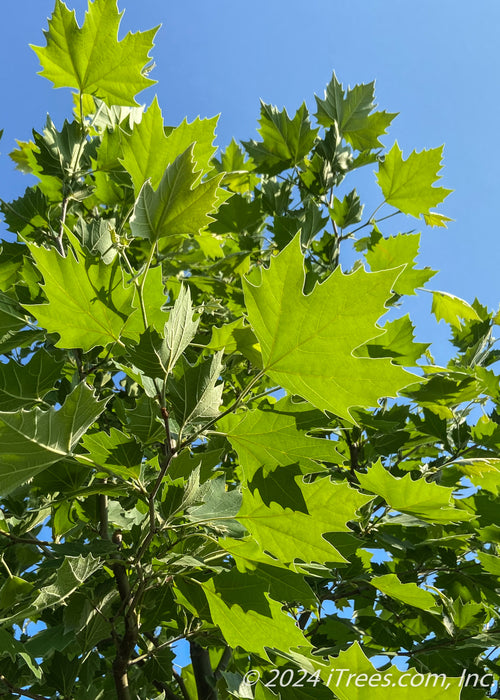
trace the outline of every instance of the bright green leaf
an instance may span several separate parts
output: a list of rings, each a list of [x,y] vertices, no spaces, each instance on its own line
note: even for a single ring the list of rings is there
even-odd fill
[[[443,320],[459,330],[462,326],[460,319],[477,321],[481,320],[476,310],[465,301],[451,294],[444,292],[434,291],[433,293],[433,300],[431,312],[435,315],[437,321]]]
[[[213,620],[219,627],[228,645],[233,648],[240,647],[246,651],[267,657],[267,649],[303,647],[311,650],[311,645],[291,617],[281,610],[281,604],[269,598],[262,581],[257,578],[231,572],[201,585],[207,597]]]
[[[342,84],[338,80],[334,72],[325,92],[325,99],[322,100],[316,96],[318,110],[316,116],[319,123],[326,127],[336,125],[340,133],[355,149],[360,151],[382,147],[379,137],[384,134],[396,115],[395,113],[379,112],[371,113],[376,106],[374,102],[374,83],[357,85],[345,92]]]
[[[134,95],[156,82],[144,76],[144,68],[149,62],[149,55],[157,29],[129,34],[119,42],[117,37],[121,16],[114,0],[95,0],[89,3],[82,28],[78,26],[74,11],[70,11],[62,0],[56,0],[55,9],[49,21],[49,30],[44,32],[48,44],[44,47],[32,47],[39,59],[42,66],[41,74],[53,82],[55,87],[73,87],[84,93],[96,95],[111,104],[135,105]]]
[[[377,178],[386,202],[403,212],[417,218],[421,215],[429,215],[431,209],[443,201],[453,191],[442,187],[434,187],[434,183],[440,179],[439,173],[441,166],[443,147],[423,151],[419,153],[415,151],[411,153],[407,160],[403,159],[402,152],[396,142],[379,166]]]
[[[186,119],[166,136],[162,113],[156,97],[138,124],[136,124],[130,134],[125,134],[122,138],[123,155],[120,160],[124,167],[131,176],[137,194],[149,178],[152,188],[157,190],[166,168],[180,155],[193,144],[193,159],[198,177],[212,170],[209,163],[216,149],[212,144],[215,137],[216,117],[212,119],[196,119],[189,124]]]
[[[244,488],[242,507],[237,517],[260,545],[262,551],[267,551],[281,563],[291,566],[297,570],[302,570],[302,564],[298,563],[323,565],[329,562],[346,562],[345,558],[325,539],[324,534],[330,532],[350,532],[347,521],[356,519],[356,511],[371,499],[364,496],[344,483],[338,484],[332,483],[327,477],[318,479],[310,484],[303,483],[301,474],[294,479],[302,495],[306,511],[290,510],[273,501],[268,507],[263,501],[257,489],[252,493],[248,487]],[[267,564],[273,564],[273,559],[269,558]]]
[[[130,223],[133,236],[147,239],[153,243],[164,237],[185,234],[196,234],[213,220],[212,214],[223,199],[222,191],[218,187],[223,176],[217,176],[195,186],[199,176],[195,170],[196,166],[193,158],[194,146],[190,147],[178,157],[166,168],[156,192],[148,181],[144,184],[137,199]]]
[[[386,312],[385,305],[401,269],[370,273],[360,269],[349,275],[344,275],[338,267],[327,280],[314,288],[308,296],[303,295],[304,278],[303,261],[298,236],[279,255],[273,258],[269,269],[263,271],[260,286],[245,281],[244,288],[249,320],[261,345],[265,371],[271,379],[292,393],[301,395],[319,409],[326,409],[351,421],[349,409],[355,406],[373,406],[383,396],[395,396],[400,389],[412,382],[414,377],[386,359],[364,359],[354,357],[353,351],[368,340],[381,334],[375,322]]]
[[[306,465],[312,472],[321,469],[316,462],[324,461],[338,463],[341,458],[333,441],[308,437],[307,430],[321,422],[322,414],[314,410],[308,403],[294,403],[288,398],[283,398],[272,407],[265,404],[256,409],[240,414],[230,414],[218,423],[219,429],[225,432],[233,447],[237,451],[241,468],[247,481],[251,481],[257,470],[262,467],[265,474],[280,466],[284,466],[297,462]]]
[[[428,268],[422,269],[415,269],[415,260],[418,254],[420,241],[420,234],[400,234],[386,238],[380,238],[377,243],[366,252],[365,257],[372,271],[378,271],[398,267],[404,263],[405,267],[393,287],[395,293],[400,294],[414,295],[416,287],[422,287],[436,272]]]
[[[48,304],[27,305],[26,309],[36,318],[39,324],[50,332],[59,333],[60,339],[57,343],[58,347],[73,348],[82,348],[85,352],[96,346],[119,341],[135,311],[133,286],[125,287],[124,273],[118,264],[107,265],[100,259],[90,259],[84,255],[80,247],[75,255],[70,251],[66,257],[62,257],[54,248],[50,249],[28,244],[38,269],[43,275],[45,283],[43,287]]]
[[[247,151],[255,164],[258,171],[273,175],[297,164],[307,155],[314,145],[318,129],[311,129],[308,111],[304,102],[291,120],[286,109],[279,111],[276,107],[261,102],[261,112],[259,132],[263,139],[262,143],[253,140],[243,143]]]
[[[433,482],[427,482],[423,477],[413,481],[409,473],[402,478],[395,477],[378,461],[369,468],[366,474],[358,474],[358,478],[362,488],[383,497],[392,509],[411,514],[426,521],[438,523],[457,522],[470,519],[470,514],[463,510],[453,507],[453,489],[440,486]]]
[[[436,607],[436,602],[431,593],[418,587],[416,583],[402,583],[395,574],[387,574],[380,576],[376,576],[370,579],[370,584],[383,593],[406,604],[419,608],[426,611],[440,612],[440,608]]]

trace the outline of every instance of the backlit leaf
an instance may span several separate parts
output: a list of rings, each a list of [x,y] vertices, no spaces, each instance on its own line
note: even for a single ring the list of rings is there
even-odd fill
[[[328,279],[306,296],[302,292],[304,281],[303,259],[297,236],[280,254],[272,259],[270,268],[262,272],[260,285],[245,281],[244,288],[249,320],[261,345],[264,367],[271,379],[291,392],[302,396],[319,409],[325,409],[351,420],[349,409],[355,406],[374,406],[382,396],[395,396],[398,390],[411,383],[414,377],[385,359],[364,359],[354,357],[353,351],[366,341],[381,334],[376,322],[386,312],[385,305],[401,269],[367,273],[362,269],[345,276],[338,267]]]
[[[147,239],[153,243],[164,237],[182,234],[196,234],[213,220],[212,214],[216,209],[221,200],[218,189],[222,176],[217,176],[205,182],[195,185],[199,177],[193,157],[194,145],[177,157],[174,162],[168,165],[156,191],[148,181],[143,185],[135,205],[133,216],[130,223],[133,236]]]
[[[240,464],[246,479],[250,481],[261,466],[266,474],[280,466],[285,466],[295,462],[304,463],[312,472],[319,469],[317,462],[323,461],[337,463],[341,459],[333,441],[308,437],[307,430],[321,422],[322,415],[306,403],[292,403],[289,398],[284,398],[272,407],[263,403],[258,409],[241,414],[230,414],[218,423],[219,429],[225,431],[229,440],[238,453]]]
[[[298,476],[294,480],[302,495],[305,507],[302,511],[285,508],[275,501],[268,506],[264,503],[257,489],[252,493],[248,487],[243,489],[243,497],[242,508],[236,517],[247,529],[263,550],[268,552],[279,562],[301,571],[302,567],[299,561],[309,564],[324,564],[328,562],[345,562],[345,558],[325,539],[324,534],[330,532],[350,532],[347,521],[356,519],[356,511],[371,499],[344,484],[334,484],[327,477],[318,479],[310,484],[302,483],[302,476]],[[273,559],[269,558],[267,564],[273,564]]]
[[[129,34],[119,42],[117,36],[121,17],[115,0],[95,0],[89,3],[82,28],[78,26],[74,11],[70,11],[62,0],[56,0],[55,9],[49,21],[49,30],[44,32],[47,43],[46,47],[32,47],[39,59],[42,66],[41,74],[53,82],[55,87],[73,87],[84,93],[96,95],[111,104],[135,105],[134,95],[156,82],[144,76],[144,68],[149,62],[149,55],[157,29]]]
[[[427,482],[423,477],[413,481],[409,473],[402,478],[395,477],[378,461],[369,468],[366,474],[358,474],[358,478],[362,488],[383,497],[394,510],[412,514],[426,521],[439,523],[456,522],[470,519],[470,514],[463,510],[453,507],[453,489],[444,487],[432,482]]]
[[[429,215],[431,209],[443,201],[453,191],[442,187],[435,187],[434,183],[440,179],[439,173],[441,166],[443,147],[423,151],[419,153],[415,151],[411,153],[407,160],[403,159],[402,152],[396,142],[379,166],[377,179],[387,203],[405,213],[417,218],[421,215]]]
[[[434,291],[433,294],[432,312],[435,316],[437,321],[443,320],[459,330],[462,326],[460,319],[465,320],[481,320],[476,310],[465,301],[451,294],[444,292]]]

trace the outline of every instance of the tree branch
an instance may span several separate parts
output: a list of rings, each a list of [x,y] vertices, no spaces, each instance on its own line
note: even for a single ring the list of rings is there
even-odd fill
[[[6,679],[6,677],[0,674],[0,681],[8,688],[10,692],[20,696],[30,698],[33,700],[50,700],[46,696],[42,696],[34,693],[28,690],[19,688]]]

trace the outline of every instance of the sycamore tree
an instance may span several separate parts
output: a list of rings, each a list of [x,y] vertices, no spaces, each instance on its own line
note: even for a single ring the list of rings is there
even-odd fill
[[[216,153],[213,118],[166,126],[157,100],[140,107],[135,96],[148,86],[153,30],[117,38],[120,15],[113,0],[91,1],[82,27],[61,0],[57,0],[42,47],[34,47],[44,75],[57,87],[69,88],[67,122],[47,125],[10,154],[17,168],[37,178],[20,198],[0,203],[5,225],[12,234],[0,247],[0,697],[70,700],[327,699],[478,700],[495,695],[496,651],[500,644],[499,399],[494,332],[500,318],[476,301],[471,305],[445,292],[433,292],[433,314],[449,324],[455,354],[446,366],[436,366],[426,344],[414,342],[414,328],[403,304],[435,274],[416,265],[420,233],[387,233],[388,225],[442,227],[448,219],[434,210],[450,191],[438,185],[442,148],[404,155],[396,143],[386,153],[379,139],[396,115],[375,109],[373,83],[345,89],[334,74],[313,116],[303,103],[294,115],[262,103],[258,138]],[[354,186],[359,168],[375,170],[381,205],[367,216]],[[175,664],[175,650],[181,648],[184,667]]]

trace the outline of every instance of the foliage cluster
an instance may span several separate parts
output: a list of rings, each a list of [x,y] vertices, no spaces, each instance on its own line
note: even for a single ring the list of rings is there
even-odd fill
[[[373,83],[345,90],[334,74],[312,120],[305,103],[292,115],[263,103],[258,138],[215,154],[215,118],[166,127],[156,98],[145,110],[134,97],[153,82],[148,76],[154,30],[117,39],[120,16],[112,0],[93,0],[81,28],[63,2],[57,0],[43,47],[35,47],[45,78],[74,91],[74,115],[59,128],[50,120],[10,154],[17,167],[38,179],[19,199],[0,203],[5,224],[16,237],[0,247],[0,696],[82,700],[90,698],[215,700],[219,698],[354,700],[364,696],[482,700],[494,691],[460,686],[461,671],[497,674],[500,594],[498,502],[500,482],[499,381],[491,367],[498,358],[493,332],[500,319],[477,302],[472,305],[443,292],[433,292],[433,314],[449,324],[456,353],[447,366],[436,366],[427,345],[414,342],[414,328],[402,305],[435,274],[416,265],[420,233],[384,233],[389,217],[415,217],[428,226],[444,226],[447,218],[433,210],[449,192],[436,184],[443,154],[439,147],[404,157],[397,143],[385,154],[380,139],[396,115],[375,109]],[[447,687],[369,687],[327,681],[338,668],[374,675],[373,656],[383,678],[402,675],[390,661],[405,658],[410,674],[445,673]],[[367,217],[351,180],[364,167],[375,168],[382,204]],[[189,642],[191,662],[180,671],[174,667],[174,644]],[[342,249],[351,241],[360,260],[342,271]],[[296,680],[269,685],[275,668]],[[252,686],[243,680],[250,668],[262,678]]]

